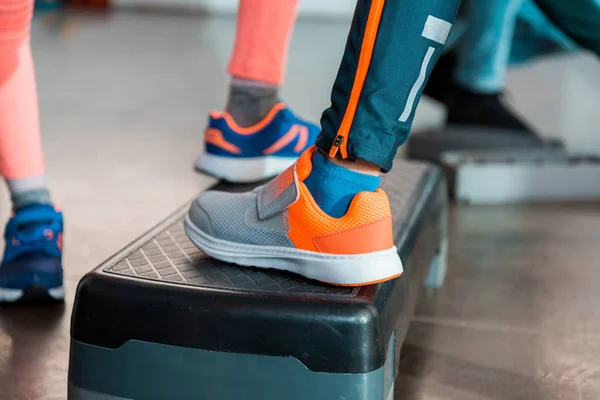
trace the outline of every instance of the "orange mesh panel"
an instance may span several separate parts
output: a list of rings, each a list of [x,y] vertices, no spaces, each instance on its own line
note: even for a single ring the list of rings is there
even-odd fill
[[[385,192],[381,188],[374,192],[362,192],[356,195],[352,202],[346,215],[340,218],[332,218],[321,210],[304,184],[299,182],[300,199],[288,208],[290,224],[290,230],[288,234],[291,240],[297,248],[312,251],[319,251],[316,241],[319,237],[339,233],[375,223],[391,216],[389,201]],[[389,249],[393,240],[392,235],[391,225],[384,224],[380,225],[386,232],[381,232],[381,239],[379,248],[372,248],[372,244],[367,244],[356,242],[357,251],[355,253],[363,253]],[[346,254],[342,249],[347,248],[347,244],[340,247],[336,254]],[[332,251],[332,246],[328,246],[328,251]]]

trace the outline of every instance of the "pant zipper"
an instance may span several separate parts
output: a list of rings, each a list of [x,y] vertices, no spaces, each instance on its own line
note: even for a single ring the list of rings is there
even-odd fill
[[[342,121],[329,153],[329,157],[332,158],[336,156],[339,150],[343,159],[348,158],[347,148],[348,140],[348,136],[352,125],[366,76],[369,68],[373,50],[377,36],[379,24],[385,1],[386,0],[372,0],[358,62],[357,70],[348,104]]]

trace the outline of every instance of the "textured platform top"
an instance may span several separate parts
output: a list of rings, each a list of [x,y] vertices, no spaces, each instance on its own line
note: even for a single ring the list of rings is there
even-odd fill
[[[309,280],[289,272],[272,270],[268,271],[256,268],[240,267],[211,259],[201,252],[189,239],[183,229],[183,218],[189,207],[185,206],[173,215],[167,224],[161,224],[160,228],[152,230],[150,234],[132,246],[131,252],[119,260],[115,260],[104,267],[104,271],[138,278],[158,280],[185,285],[212,287],[241,290],[329,295],[344,296],[351,296],[356,293],[356,289],[344,287],[336,287]],[[424,184],[424,176],[430,168],[421,163],[410,163],[398,161],[393,174],[386,176],[383,187],[389,195],[395,227],[402,227],[411,208],[413,194],[418,193],[418,186]],[[217,189],[229,190],[224,185]],[[252,190],[252,185],[243,189]]]
[[[72,319],[72,340],[114,350],[130,340],[138,340],[215,351],[297,358],[311,371],[349,373],[370,372],[384,364],[392,333],[396,331],[396,341],[402,341],[413,313],[419,288],[441,240],[447,203],[446,187],[440,170],[422,163],[396,161],[394,172],[387,175],[383,183],[391,202],[394,230],[394,239],[404,266],[402,277],[384,283],[356,288],[335,287],[306,279],[292,273],[235,266],[209,258],[196,248],[183,231],[182,220],[188,209],[186,205],[94,270],[83,277],[78,286]],[[249,191],[251,186],[234,186],[221,183],[212,189],[228,191]]]

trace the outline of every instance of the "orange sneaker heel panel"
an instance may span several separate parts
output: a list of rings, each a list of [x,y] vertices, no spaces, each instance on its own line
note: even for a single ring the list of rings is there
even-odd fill
[[[390,249],[394,245],[392,237],[392,218],[389,216],[377,221],[314,238],[314,242],[319,251],[323,253],[336,254],[361,254]]]
[[[302,182],[309,176],[312,170],[312,158],[315,151],[318,151],[315,145],[313,145],[310,147],[301,154],[296,163],[295,170],[299,181]]]
[[[234,154],[239,154],[242,152],[239,147],[227,141],[224,137],[221,131],[215,128],[207,128],[205,134],[205,143],[213,145],[218,147],[224,150]]]
[[[334,254],[356,254],[364,252],[345,253],[345,246],[339,246],[336,251],[332,243],[333,239],[323,239],[329,235],[345,232],[348,236],[352,236],[351,230],[371,225],[391,216],[389,201],[384,191],[380,189],[374,192],[362,192],[356,195],[352,202],[346,215],[340,218],[334,218],[328,215],[321,210],[304,184],[300,181],[299,188],[301,193],[298,200],[287,209],[290,223],[289,237],[296,248],[310,251],[323,252],[316,243],[317,238],[325,242],[325,246]],[[381,224],[375,225],[382,244],[376,249],[368,252],[389,249],[393,245],[387,245],[393,241],[391,222],[387,225]]]

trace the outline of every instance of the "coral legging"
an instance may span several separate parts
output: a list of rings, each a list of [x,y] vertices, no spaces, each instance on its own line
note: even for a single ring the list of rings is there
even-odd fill
[[[34,73],[29,40],[30,24],[33,6],[33,0],[0,0],[0,173],[7,179],[19,179],[44,174],[44,163],[40,138],[37,98]]]
[[[44,174],[44,162],[41,144],[36,87],[30,44],[30,27],[33,8],[33,0],[0,0],[0,174],[7,179],[20,179]],[[241,0],[240,4],[235,44],[228,70],[229,74],[236,77],[280,84],[283,78],[285,61],[289,39],[295,19],[298,0]]]

